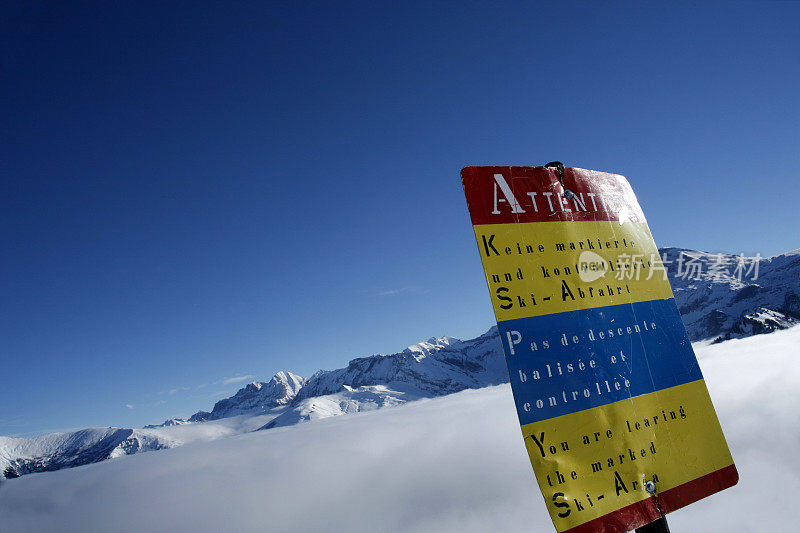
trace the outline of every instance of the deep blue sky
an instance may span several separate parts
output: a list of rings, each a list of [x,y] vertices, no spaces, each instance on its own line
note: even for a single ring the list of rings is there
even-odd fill
[[[459,169],[468,164],[538,165],[557,158],[570,165],[625,174],[636,191],[658,243],[713,251],[778,253],[798,247],[800,34],[800,3],[554,3],[548,5],[448,2],[408,8],[403,2],[174,3],[106,2],[76,6],[21,1],[22,7],[4,4],[0,25],[0,171],[2,178],[0,354],[0,435],[23,435],[93,425],[137,426],[210,408],[222,393],[234,392],[248,375],[264,380],[282,368],[307,376],[318,369],[340,367],[353,357],[393,352],[433,335],[476,336],[494,323],[459,179]]]

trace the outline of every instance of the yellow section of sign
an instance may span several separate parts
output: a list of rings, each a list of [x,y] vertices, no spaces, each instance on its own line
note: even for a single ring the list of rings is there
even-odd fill
[[[673,294],[655,244],[646,223],[603,221],[585,222],[544,222],[479,225],[473,226],[496,316],[499,321],[634,302],[671,298]]]
[[[733,464],[732,460],[703,379],[610,404],[522,426],[526,446],[549,511],[558,531],[566,530],[649,497],[642,487],[643,480],[656,478],[658,491],[662,492]]]

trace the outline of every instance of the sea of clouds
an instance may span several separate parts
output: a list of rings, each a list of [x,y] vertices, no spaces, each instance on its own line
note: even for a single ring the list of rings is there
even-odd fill
[[[23,476],[0,485],[0,532],[210,531],[309,532],[327,531],[478,532],[554,532],[524,448],[509,385],[504,385],[414,402],[408,405],[220,439],[153,453],[135,455],[73,469]],[[717,531],[736,532],[793,531],[800,522],[800,506],[795,503],[800,491],[800,328],[695,348],[741,477],[738,485],[669,515],[670,528],[676,532]]]

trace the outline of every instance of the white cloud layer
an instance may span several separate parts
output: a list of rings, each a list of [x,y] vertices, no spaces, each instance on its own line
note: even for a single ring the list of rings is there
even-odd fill
[[[508,384],[356,415],[349,415],[113,460],[74,469],[30,475],[6,482],[0,491],[0,531],[225,531],[316,532],[320,531],[485,532],[554,532],[524,449]],[[792,330],[700,348],[701,363],[742,479],[737,486],[669,515],[671,530],[745,532],[792,531],[800,519],[800,507],[793,502],[800,489],[800,418],[797,407],[800,403],[800,327]]]

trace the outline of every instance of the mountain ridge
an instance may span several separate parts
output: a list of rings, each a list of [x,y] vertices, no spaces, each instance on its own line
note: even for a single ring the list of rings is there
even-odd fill
[[[497,328],[493,326],[485,333],[473,339],[462,340],[451,337],[433,337],[393,354],[378,354],[353,359],[343,368],[318,371],[307,380],[288,371],[277,372],[269,381],[249,383],[230,397],[217,401],[211,411],[199,411],[187,419],[175,418],[139,429],[117,428],[89,428],[75,432],[46,435],[30,439],[0,438],[0,474],[9,473],[6,477],[82,465],[131,454],[174,447],[198,440],[209,440],[237,433],[288,426],[307,421],[403,404],[408,402],[507,382],[508,377]],[[712,254],[667,246],[659,250],[664,258],[673,293],[691,341],[717,342],[784,329],[800,323],[800,249],[769,258],[759,258],[755,267],[748,258],[727,254]],[[751,269],[743,272],[742,262]]]

